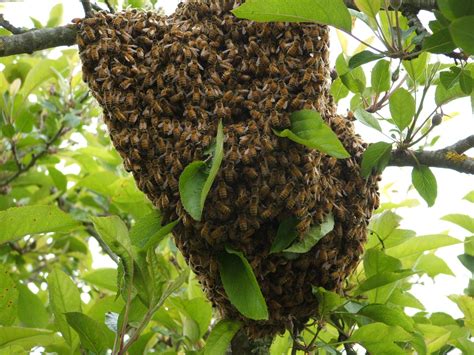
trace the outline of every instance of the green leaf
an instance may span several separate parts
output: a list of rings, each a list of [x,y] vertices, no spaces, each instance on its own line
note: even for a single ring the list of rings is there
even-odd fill
[[[301,0],[289,2],[278,0],[247,0],[244,4],[233,10],[235,16],[259,22],[314,22],[329,25],[343,30],[347,32],[351,32],[352,23],[350,14],[342,0],[320,0],[317,2],[310,0]]]
[[[348,64],[350,69],[354,69],[360,66],[370,62],[373,61],[383,58],[384,56],[380,54],[376,53],[374,53],[368,50],[364,50],[364,51],[358,53],[351,57]]]
[[[360,342],[370,353],[385,355],[391,354],[392,355],[405,354],[405,351],[395,344],[395,342],[405,342],[411,340],[412,336],[402,328],[398,326],[391,326],[376,322],[362,326],[353,333],[349,340],[352,342]]]
[[[391,79],[390,70],[390,62],[386,60],[381,60],[376,63],[373,69],[371,75],[371,82],[372,88],[375,93],[380,93],[385,92],[390,90]]]
[[[330,92],[334,99],[336,103],[340,101],[342,99],[348,96],[349,92],[349,91],[340,78],[338,78],[332,82]]]
[[[3,265],[0,265],[0,325],[7,326],[12,325],[15,321],[17,314],[18,304],[18,300],[19,294],[16,283],[10,275],[9,268]]]
[[[18,304],[18,317],[22,324],[27,327],[36,328],[42,328],[46,327],[49,321],[49,315],[43,303],[37,295],[30,291],[28,287],[20,283],[17,283],[19,293]]]
[[[275,134],[280,137],[285,137],[295,142],[320,151],[337,158],[347,158],[351,156],[345,149],[335,133],[331,129],[323,120],[321,116],[317,111],[309,110],[302,110],[291,114],[291,128],[279,132],[274,130]]]
[[[14,207],[4,211],[0,211],[0,243],[12,241],[27,235],[32,234],[52,232],[67,232],[79,226],[78,222],[55,206],[51,206],[33,205],[35,206]]]
[[[451,23],[449,27],[449,31],[453,40],[455,44],[469,54],[474,54],[474,34],[473,30],[474,16],[466,16],[455,20]]]
[[[323,287],[318,287],[312,286],[312,292],[318,301],[318,314],[322,316],[329,314],[343,304],[347,301],[342,297],[337,294],[337,293],[325,290]]]
[[[283,335],[278,335],[274,337],[272,344],[270,348],[270,355],[287,355],[289,350],[291,346],[291,338],[290,334],[287,330]]]
[[[416,105],[415,101],[413,97],[405,88],[399,88],[394,91],[389,100],[389,105],[392,118],[397,126],[401,131],[408,127],[411,122],[414,115],[415,115]]]
[[[371,304],[362,308],[358,313],[359,314],[369,318],[375,322],[381,322],[387,325],[392,326],[399,326],[408,332],[414,332],[414,321],[409,317],[401,310],[399,308],[391,307],[381,304]]]
[[[400,258],[407,257],[412,255],[421,253],[425,251],[437,249],[443,247],[458,244],[462,242],[457,239],[443,234],[436,235],[427,235],[409,239],[405,242],[401,244],[391,248],[386,249],[387,254],[396,258]]]
[[[81,312],[81,302],[79,290],[71,279],[64,272],[54,268],[47,278],[50,302],[50,305],[55,318],[55,322],[58,329],[62,334],[64,338],[69,345],[72,345],[76,342],[77,336],[67,323],[65,313],[70,312]]]
[[[465,229],[471,233],[474,233],[474,217],[468,216],[470,215],[460,214],[449,214],[444,216],[440,219],[450,222],[459,226]]]
[[[223,132],[222,121],[220,121],[218,127],[215,147],[211,164],[209,171],[206,163],[202,161],[197,161],[190,164],[186,167],[180,176],[179,181],[179,190],[182,204],[184,208],[195,221],[200,221],[202,216],[202,212],[204,208],[205,201],[219,169],[223,158],[223,150],[224,136]]]
[[[61,191],[66,191],[67,187],[67,177],[61,172],[57,169],[53,167],[48,167],[48,172],[57,188]]]
[[[132,267],[133,269],[132,247],[127,228],[123,221],[117,216],[109,216],[107,217],[92,217],[90,218],[96,230],[105,243],[109,246],[111,250],[121,258],[125,268],[126,274],[130,273]]]
[[[266,303],[252,269],[249,263],[241,252],[235,251],[229,248],[226,248],[227,253],[221,252],[218,257],[219,271],[222,283],[230,302],[241,314],[250,319],[259,320],[264,320],[268,319],[268,311]]]
[[[60,25],[62,20],[63,12],[63,5],[60,3],[51,8],[48,21],[46,27],[56,27]]]
[[[422,52],[419,57],[412,60],[406,60],[402,62],[405,69],[408,74],[412,80],[416,83],[421,82],[423,79],[426,68],[428,63],[429,55],[427,52]]]
[[[452,67],[451,66],[450,71],[444,71],[440,73],[440,81],[444,88],[448,90],[452,88],[456,83],[459,83],[460,76],[462,71],[460,68],[456,67]]]
[[[439,85],[436,87],[435,96],[435,101],[438,106],[440,106],[456,99],[467,96],[463,91],[459,83],[456,83],[451,89],[447,90],[443,85]]]
[[[98,287],[102,289],[106,289],[115,292],[117,291],[117,287],[116,283],[117,277],[117,269],[109,268],[99,268],[85,274],[82,277],[83,280],[90,284]]]
[[[368,146],[366,150],[363,155],[361,166],[361,176],[367,179],[372,172],[377,173],[381,173],[389,163],[391,156],[391,152],[392,146],[390,143],[382,142],[378,142]]]
[[[472,334],[474,331],[474,298],[464,295],[450,295],[448,298],[455,303],[456,303],[459,308],[463,313],[465,317],[464,322],[465,326],[469,328]]]
[[[355,3],[359,10],[360,10],[368,16],[374,19],[375,19],[377,14],[382,7],[382,0],[355,0]]]
[[[474,203],[474,190],[470,192],[463,197],[463,199],[468,201],[472,203]]]
[[[161,226],[162,219],[157,211],[153,211],[152,213],[143,217],[137,221],[130,231],[130,237],[132,244],[142,249],[146,249],[154,247],[158,244],[168,235],[177,224],[179,220],[174,221],[164,226]]]
[[[43,28],[43,26],[41,22],[35,18],[30,16],[31,21],[32,21],[35,28],[38,29]]]
[[[428,354],[432,354],[441,349],[446,344],[450,337],[451,333],[444,327],[439,327],[434,325],[428,324],[418,324],[417,327],[422,333],[424,339],[427,346],[427,350]]]
[[[206,345],[204,349],[204,355],[222,355],[226,354],[227,349],[231,341],[241,326],[239,322],[228,320],[221,320],[214,326],[206,341]]]
[[[385,271],[377,274],[368,278],[360,284],[356,292],[357,295],[395,282],[406,278],[413,275],[415,273],[410,270],[399,270],[393,272],[389,271]]]
[[[286,248],[297,238],[298,234],[296,228],[298,221],[295,217],[289,217],[280,222],[276,237],[272,244],[270,251],[270,254],[275,253],[281,252]]]
[[[448,53],[456,49],[456,45],[455,45],[451,36],[450,30],[447,27],[436,32],[432,35],[424,39],[423,44],[423,50],[427,52],[435,53],[440,54],[444,53]]]
[[[202,338],[208,330],[208,328],[212,318],[212,306],[208,300],[204,298],[200,297],[198,298],[190,299],[182,302],[182,306],[180,310],[184,313],[197,324],[198,328],[197,335],[195,341],[196,341]]]
[[[365,125],[369,127],[373,128],[381,132],[382,130],[380,125],[378,121],[372,114],[361,108],[357,108],[354,112],[354,114],[355,118]]]
[[[351,70],[340,76],[341,80],[346,87],[352,92],[361,94],[365,91],[366,87],[366,77],[364,71],[361,67],[357,67]]]
[[[418,260],[415,267],[416,271],[420,271],[426,273],[429,277],[433,278],[437,275],[442,274],[450,275],[454,276],[454,274],[444,260],[440,258],[433,254],[423,254]]]
[[[462,70],[461,73],[459,80],[460,87],[464,94],[469,95],[472,93],[473,89],[473,79],[469,70]]]
[[[62,339],[56,335],[53,331],[45,329],[28,328],[20,327],[0,327],[0,348],[12,347],[16,345],[20,346],[26,350],[29,350],[36,346],[48,346],[55,343],[59,343]]]
[[[363,264],[365,273],[367,277],[371,277],[384,272],[393,272],[401,269],[402,265],[399,259],[386,255],[383,251],[376,249],[371,248],[367,250],[364,256]]]
[[[461,254],[463,255],[459,255],[458,258],[461,262],[470,272],[474,274],[474,256],[472,256],[468,254]]]
[[[288,248],[284,250],[285,252],[292,253],[304,254],[310,250],[325,236],[333,230],[334,226],[334,218],[332,214],[328,214],[323,222],[319,225],[311,227],[309,231],[299,240]]]
[[[100,323],[80,312],[68,312],[65,314],[68,323],[79,335],[82,347],[91,351],[98,355],[104,353],[107,349],[111,349],[113,347],[114,337],[114,333],[108,329],[106,325]]]
[[[414,296],[408,292],[403,292],[403,291],[399,289],[395,289],[390,296],[388,301],[391,303],[404,307],[409,307],[424,310],[425,308],[421,302]]]
[[[421,165],[413,168],[412,173],[412,182],[415,188],[423,199],[426,201],[429,207],[433,206],[435,202],[437,195],[437,183],[436,178],[428,166]]]

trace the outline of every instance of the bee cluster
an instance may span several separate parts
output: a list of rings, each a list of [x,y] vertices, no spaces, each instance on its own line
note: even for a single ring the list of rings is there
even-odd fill
[[[197,275],[209,298],[225,317],[242,320],[252,338],[283,332],[287,328],[300,328],[312,317],[316,316],[317,302],[312,293],[312,285],[340,291],[346,278],[357,264],[366,236],[367,222],[378,202],[376,177],[361,179],[359,166],[364,145],[354,131],[351,120],[337,115],[329,93],[328,30],[325,26],[310,24],[258,23],[237,19],[229,12],[239,1],[213,0],[189,0],[180,4],[174,15],[166,17],[155,13],[131,10],[115,14],[101,12],[78,22],[78,41],[85,80],[104,111],[104,117],[114,145],[123,158],[125,168],[133,173],[138,185],[162,212],[167,222],[181,218],[173,232],[177,245]],[[228,300],[220,280],[216,255],[227,246],[243,252],[251,264],[267,303],[270,316],[268,321],[251,321],[241,316]],[[224,159],[206,202],[201,222],[194,221],[184,210],[178,191],[179,176],[186,166],[196,160],[205,160],[221,119],[224,127]],[[351,155],[350,159],[339,160],[276,136],[271,129],[290,128],[290,113],[302,109],[317,109],[337,135]],[[301,237],[311,226],[321,223],[330,212],[334,215],[335,229],[309,251],[292,260],[269,252],[280,222],[285,218],[293,216],[298,219],[297,231]]]

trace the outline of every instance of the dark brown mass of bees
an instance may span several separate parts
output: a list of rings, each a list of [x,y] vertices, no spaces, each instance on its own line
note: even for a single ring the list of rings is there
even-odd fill
[[[190,0],[181,4],[174,15],[167,17],[151,12],[129,11],[116,14],[99,13],[78,23],[80,29],[78,37],[85,80],[104,110],[104,117],[114,144],[124,161],[125,168],[133,173],[138,185],[162,212],[167,222],[182,218],[173,232],[177,245],[197,275],[209,298],[225,317],[242,320],[252,338],[283,332],[285,328],[301,329],[310,318],[316,316],[317,302],[312,293],[312,285],[340,291],[346,278],[355,267],[363,250],[368,219],[378,203],[376,178],[361,179],[359,166],[364,145],[354,131],[351,121],[335,114],[335,108],[329,93],[328,28],[313,24],[257,23],[236,19],[229,11],[239,2],[218,0]],[[268,305],[270,316],[269,321],[252,321],[241,316],[228,300],[220,280],[216,256],[226,245],[243,252],[252,266]],[[197,223],[184,210],[178,191],[178,180],[183,169],[194,160],[206,160],[206,151],[213,142],[220,118],[224,122],[225,156],[218,175],[207,198],[202,221]],[[339,160],[276,136],[271,129],[290,128],[290,113],[302,109],[314,109],[319,111],[341,140],[353,158]],[[335,216],[335,228],[310,251],[293,260],[269,252],[280,221],[290,215],[299,218],[298,230],[300,237],[313,225],[320,224],[330,212]]]

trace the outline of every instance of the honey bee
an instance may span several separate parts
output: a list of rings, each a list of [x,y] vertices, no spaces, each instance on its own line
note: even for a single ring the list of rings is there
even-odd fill
[[[296,228],[300,236],[307,232],[311,224],[311,219],[309,218],[305,218],[307,219],[304,219],[297,224]]]
[[[291,164],[290,167],[290,171],[292,176],[297,179],[301,179],[303,178],[303,174],[298,168],[295,164]]]
[[[197,119],[197,115],[195,110],[194,109],[191,105],[187,105],[184,113],[184,117],[186,117],[190,119],[191,120],[195,120]]]
[[[271,206],[267,208],[261,213],[261,217],[264,219],[271,219],[274,214],[274,210],[272,206]]]
[[[170,80],[174,78],[176,74],[176,70],[173,64],[169,63],[171,64],[168,64],[163,75],[166,80]]]
[[[199,104],[201,100],[201,93],[199,87],[195,86],[193,87],[192,96],[192,100],[193,104]]]
[[[314,44],[312,38],[308,36],[305,36],[304,39],[304,47],[306,51],[310,52],[314,52]]]
[[[258,178],[258,174],[254,168],[246,167],[243,171],[245,176],[252,180],[254,180]]]
[[[191,142],[195,143],[199,142],[201,135],[198,131],[197,129],[193,129],[186,139],[187,140],[191,140]]]
[[[222,101],[218,101],[215,106],[214,113],[219,118],[229,118],[230,116],[230,109],[227,107],[225,107]]]
[[[266,160],[262,160],[259,165],[260,167],[260,171],[263,177],[266,177],[270,175],[270,171],[267,163]]]
[[[230,215],[232,211],[231,210],[228,206],[220,201],[219,200],[216,204],[217,211],[218,211],[223,218],[228,218]]]
[[[259,191],[260,197],[265,198],[270,194],[271,190],[269,186],[266,182],[263,182],[263,184],[260,188]]]
[[[247,192],[244,187],[240,186],[239,186],[237,195],[236,204],[239,207],[243,207],[247,201],[248,200],[247,193]]]
[[[239,216],[237,221],[238,225],[238,226],[241,231],[246,232],[248,229],[248,221],[246,216],[242,214],[240,215]]]
[[[242,156],[242,162],[245,164],[250,164],[252,160],[256,157],[257,153],[255,148],[253,147],[248,147],[244,152]]]
[[[240,154],[238,149],[236,145],[233,145],[229,151],[228,152],[226,158],[233,162],[238,162],[240,159]]]
[[[301,84],[306,84],[313,80],[314,76],[313,74],[313,70],[310,68],[306,68],[308,69],[305,69],[303,77],[301,82],[303,83]]]
[[[144,133],[141,138],[140,143],[141,148],[144,150],[149,150],[150,148],[150,140],[148,134]]]
[[[214,241],[218,240],[219,239],[224,236],[226,231],[226,227],[224,226],[220,226],[216,228],[210,233],[210,239]]]
[[[209,223],[207,222],[205,222],[200,232],[201,237],[205,238],[206,239],[210,238],[210,230]]]
[[[139,130],[142,131],[146,131],[147,129],[147,123],[145,119],[141,118],[139,121]]]
[[[120,87],[124,90],[127,90],[133,83],[133,79],[129,78],[127,78],[120,83]]]
[[[292,197],[294,196],[289,196],[289,197],[286,202],[286,205],[287,209],[292,210],[296,204],[296,199]]]
[[[127,120],[126,116],[124,115],[122,111],[121,112],[118,108],[114,108],[113,113],[115,117],[117,117],[118,120],[122,122],[126,122]]]
[[[250,215],[254,217],[257,216],[258,212],[259,196],[257,195],[252,195],[250,200],[250,204],[249,211]]]
[[[234,164],[233,162],[229,162],[227,165],[226,169],[224,171],[224,177],[226,181],[226,182],[230,183],[234,182],[237,177],[236,175],[237,175],[235,171]]]
[[[92,45],[94,46],[90,46],[88,50],[90,55],[91,59],[95,61],[98,61],[100,57],[99,48],[97,45]]]
[[[170,98],[170,102],[174,104],[175,104],[181,101],[182,99],[183,101],[184,96],[182,92],[178,92],[178,93],[174,95]]]
[[[96,39],[94,31],[89,27],[85,27],[84,30],[85,37],[90,41],[94,41]]]
[[[227,199],[229,195],[228,192],[229,188],[228,187],[224,182],[220,182],[218,185],[217,189],[218,195],[220,199],[225,200]]]
[[[126,105],[132,107],[134,105],[135,97],[132,93],[127,93],[125,97],[125,101]]]
[[[288,105],[288,101],[286,97],[281,97],[277,102],[275,106],[276,109],[279,110],[284,110],[286,109]]]
[[[184,68],[180,68],[178,72],[178,78],[177,76],[178,85],[183,88],[187,86],[188,78],[188,77]]]
[[[294,57],[299,56],[297,55],[301,53],[300,43],[298,40],[294,40],[293,42],[287,45],[287,54],[292,57]]]
[[[221,78],[218,73],[214,70],[210,72],[210,77],[213,82],[217,85],[219,86],[223,86],[223,80],[222,82]]]
[[[279,198],[282,200],[286,200],[287,199],[294,188],[294,184],[293,182],[289,182],[282,190],[279,194]]]

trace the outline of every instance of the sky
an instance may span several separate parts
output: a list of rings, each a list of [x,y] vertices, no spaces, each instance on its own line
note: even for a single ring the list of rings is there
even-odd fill
[[[415,230],[417,235],[436,234],[447,230],[450,235],[461,240],[468,234],[464,230],[439,219],[449,213],[473,213],[473,207],[469,202],[462,200],[465,194],[474,188],[474,177],[469,175],[441,169],[433,169],[438,181],[438,197],[436,203],[432,208],[428,208],[422,200],[418,207],[407,209],[400,209],[396,212],[403,216],[402,228]],[[461,245],[444,248],[435,254],[444,259],[455,273],[456,277],[441,275],[437,276],[434,284],[428,277],[424,277],[419,280],[420,284],[414,286],[413,293],[422,301],[428,312],[443,311],[457,317],[463,316],[455,304],[448,300],[447,296],[451,294],[461,294],[468,283],[470,275],[457,259],[457,255],[464,253]],[[469,99],[464,99],[445,106],[445,113],[453,115],[452,119],[437,127],[436,133],[443,135],[436,145],[437,149],[447,146],[466,136],[474,131],[474,120]],[[4,8],[0,10],[11,23],[17,26],[31,27],[30,15],[45,23],[48,17],[49,10],[58,0],[26,0],[10,4],[3,4]],[[409,198],[419,198],[413,189],[409,191],[411,172],[411,168],[390,167],[384,171],[381,189],[388,184],[393,184],[388,191],[388,195],[382,195],[382,202],[399,201]],[[83,17],[83,11],[79,0],[63,0],[64,10],[64,23],[69,22],[72,18]],[[91,247],[94,257],[94,267],[109,267],[114,265],[108,257],[99,254],[99,246],[91,241]],[[385,139],[376,132],[362,125],[356,124],[357,130],[367,142],[375,142]],[[331,62],[334,63],[341,50],[336,32],[332,30],[331,39]],[[162,6],[167,14],[172,13],[178,2],[177,0],[159,0],[158,4]],[[366,39],[371,35],[363,26],[358,26],[354,29],[359,32],[359,37]],[[339,103],[338,112],[343,113],[347,112],[348,102],[343,100]],[[360,44],[349,37],[349,47],[354,49]],[[428,102],[433,102],[433,93],[428,96]],[[429,18],[422,13],[422,20],[426,22]]]

